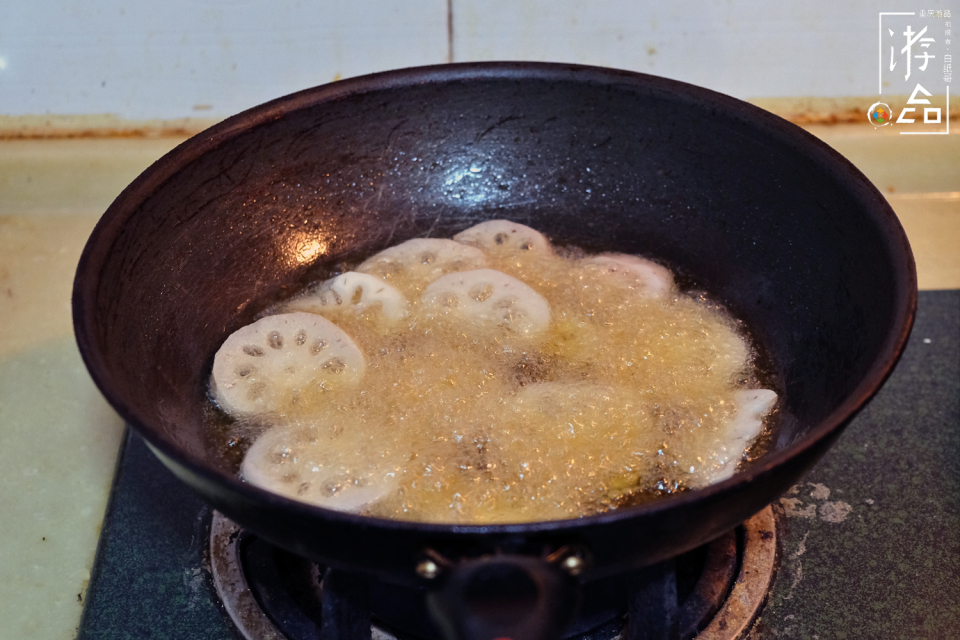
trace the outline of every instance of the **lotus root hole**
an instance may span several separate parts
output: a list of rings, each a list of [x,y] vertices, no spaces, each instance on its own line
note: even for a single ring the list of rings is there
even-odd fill
[[[478,302],[483,302],[489,299],[494,294],[494,287],[488,283],[484,285],[478,285],[472,288],[469,295],[472,298]]]
[[[346,363],[340,358],[335,357],[330,359],[323,364],[323,369],[330,371],[331,373],[338,374],[343,372],[346,367]]]
[[[510,323],[523,318],[523,314],[519,313],[512,308],[506,308],[502,310],[501,316],[502,320],[506,323]]]
[[[328,497],[332,497],[340,491],[342,490],[343,486],[341,482],[339,482],[335,479],[331,479],[323,484],[321,490],[324,495]]]

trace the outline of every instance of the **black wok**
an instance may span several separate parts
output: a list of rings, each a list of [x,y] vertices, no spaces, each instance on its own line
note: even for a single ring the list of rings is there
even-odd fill
[[[74,320],[81,353],[99,388],[121,415],[143,435],[166,465],[225,515],[282,547],[336,567],[358,569],[401,584],[422,581],[415,570],[429,548],[449,560],[497,553],[538,555],[567,546],[587,560],[581,582],[656,562],[710,541],[774,500],[815,462],[892,371],[910,331],[916,304],[916,272],[905,234],[885,200],[851,164],[815,138],[775,116],[732,98],[666,79],[619,71],[568,65],[489,63],[402,70],[344,81],[297,93],[242,113],[188,140],[145,171],[110,205],[85,248],[74,285]],[[575,520],[503,526],[448,526],[389,521],[323,510],[275,496],[237,480],[232,462],[208,433],[206,383],[213,355],[223,340],[265,306],[330,265],[360,259],[409,237],[447,237],[484,219],[509,218],[545,232],[555,243],[651,256],[675,268],[689,285],[710,291],[749,324],[772,358],[775,375],[782,381],[783,401],[773,450],[724,483],[647,505]]]

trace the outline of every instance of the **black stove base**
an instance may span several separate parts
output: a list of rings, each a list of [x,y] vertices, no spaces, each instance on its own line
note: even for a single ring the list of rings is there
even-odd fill
[[[210,575],[207,543],[212,509],[166,469],[147,447],[141,437],[128,429],[121,450],[79,629],[78,640],[139,640],[176,638],[180,640],[243,640],[219,604]]]

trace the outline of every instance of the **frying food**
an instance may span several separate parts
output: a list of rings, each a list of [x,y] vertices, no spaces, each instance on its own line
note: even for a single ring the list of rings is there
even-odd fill
[[[541,233],[513,221],[495,220],[467,229],[450,240],[414,239],[387,249],[348,271],[318,283],[298,297],[269,309],[265,317],[231,335],[217,354],[211,381],[212,398],[236,420],[232,429],[253,439],[240,468],[243,479],[271,491],[327,508],[424,522],[505,523],[578,517],[721,481],[734,473],[776,406],[777,394],[757,383],[754,351],[741,325],[708,297],[680,292],[669,269],[646,258],[621,254],[588,255],[576,249],[554,247]],[[309,346],[323,343],[316,355]]]

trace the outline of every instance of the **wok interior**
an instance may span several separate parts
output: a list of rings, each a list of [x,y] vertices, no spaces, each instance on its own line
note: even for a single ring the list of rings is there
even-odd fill
[[[777,449],[788,447],[838,407],[875,363],[899,311],[894,293],[900,268],[876,219],[880,197],[839,159],[778,119],[707,92],[678,92],[674,82],[564,73],[404,83],[339,92],[333,100],[321,89],[268,109],[272,117],[243,114],[177,149],[126,191],[106,216],[129,216],[113,237],[98,240],[106,246],[94,293],[90,340],[104,365],[97,381],[153,441],[176,446],[186,460],[231,476],[231,468],[205,433],[206,380],[213,354],[227,335],[249,321],[255,313],[326,265],[355,260],[414,236],[446,237],[485,219],[508,218],[542,231],[555,243],[652,256],[721,299],[753,329],[771,355],[785,392]]]

